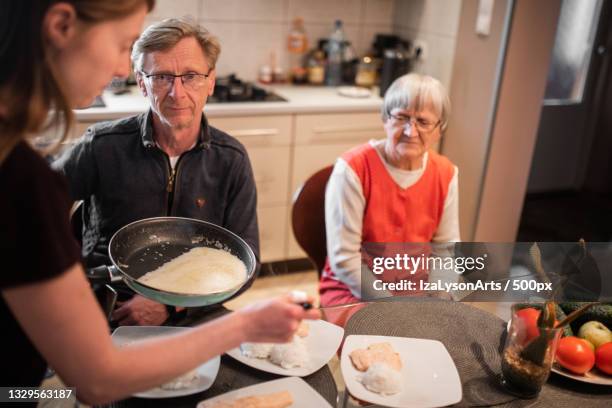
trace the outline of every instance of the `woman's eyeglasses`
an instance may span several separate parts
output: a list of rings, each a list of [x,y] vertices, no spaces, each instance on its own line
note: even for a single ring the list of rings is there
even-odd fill
[[[397,126],[404,126],[407,124],[416,127],[417,130],[424,132],[431,132],[440,124],[440,120],[435,122],[431,122],[425,119],[417,117],[412,117],[407,115],[397,114],[389,114],[390,118],[392,118]]]
[[[144,72],[140,73],[149,80],[154,90],[159,91],[167,91],[171,89],[174,84],[176,78],[180,78],[183,86],[188,89],[195,91],[199,90],[205,85],[206,81],[210,74],[210,69],[207,74],[195,73],[189,73],[177,75],[168,73],[152,74],[148,74]]]

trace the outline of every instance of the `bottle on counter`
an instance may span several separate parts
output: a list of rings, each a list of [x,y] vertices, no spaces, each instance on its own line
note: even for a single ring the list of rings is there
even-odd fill
[[[342,84],[342,67],[344,52],[345,36],[344,34],[341,20],[336,20],[334,29],[329,38],[327,46],[327,66],[325,82],[327,86],[337,86]]]
[[[273,79],[273,75],[272,68],[268,65],[264,65],[260,67],[258,75],[258,79],[260,83],[264,84],[268,84],[272,83]]]
[[[295,83],[305,83],[307,79],[307,72],[304,66],[304,57],[308,49],[308,39],[303,24],[303,18],[298,17],[293,20],[293,25],[288,36],[288,42],[289,62],[291,81]]]

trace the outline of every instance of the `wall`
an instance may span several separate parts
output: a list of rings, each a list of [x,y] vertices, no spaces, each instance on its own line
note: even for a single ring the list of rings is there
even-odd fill
[[[394,0],[207,0],[157,0],[156,8],[151,15],[147,17],[146,25],[164,18],[191,15],[221,39],[222,51],[217,67],[219,75],[225,75],[234,72],[244,79],[252,80],[256,78],[259,66],[270,63],[270,53],[275,52],[278,60],[285,68],[288,64],[288,57],[286,51],[286,40],[293,19],[299,16],[305,20],[305,28],[310,42],[313,46],[318,38],[327,37],[333,28],[334,21],[339,18],[344,22],[347,38],[354,45],[356,53],[361,54],[368,50],[377,32],[391,33],[393,24]]]
[[[442,143],[442,152],[450,158],[459,168],[459,215],[461,236],[464,241],[473,240],[478,214],[483,181],[489,150],[490,134],[493,123],[506,41],[505,33],[510,15],[511,0],[499,0],[495,2],[489,36],[480,36],[475,33],[475,25],[478,9],[479,0],[463,0],[461,9],[454,63],[452,70],[453,81],[450,88],[450,96],[452,103],[452,110],[448,128]]]
[[[424,46],[423,58],[414,69],[418,72],[426,73],[439,79],[446,87],[450,89],[452,72],[462,0],[395,0],[394,7],[393,29],[396,34],[411,40],[417,45]]]
[[[516,239],[537,133],[540,116],[541,104],[544,94],[560,9],[561,0],[515,0],[510,31],[497,103],[486,172],[484,179],[480,206],[474,239],[478,241],[511,242]]]

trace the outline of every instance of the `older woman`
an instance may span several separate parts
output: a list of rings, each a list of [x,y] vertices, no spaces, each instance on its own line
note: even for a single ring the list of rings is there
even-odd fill
[[[431,77],[417,74],[408,74],[397,79],[386,92],[382,109],[382,116],[386,138],[381,140],[373,140],[342,155],[335,165],[327,187],[325,205],[328,258],[320,282],[321,305],[326,306],[357,302],[362,298],[361,275],[361,244],[369,242],[454,242],[460,240],[458,221],[458,169],[445,157],[432,150],[447,126],[450,104],[447,92],[439,81]]]

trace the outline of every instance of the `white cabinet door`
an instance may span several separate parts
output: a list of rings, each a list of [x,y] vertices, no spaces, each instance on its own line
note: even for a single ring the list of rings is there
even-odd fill
[[[258,215],[260,242],[261,262],[267,262],[283,260],[287,258],[286,253],[287,208],[284,204],[283,206],[258,207],[257,211]]]
[[[343,153],[355,146],[352,144],[337,144],[335,145],[296,146],[294,151],[293,170],[293,174],[291,188],[291,200],[293,201],[295,193],[309,177],[319,170],[329,165],[333,165],[338,157]],[[306,256],[295,240],[291,227],[288,236],[288,254],[289,258],[298,258]],[[362,143],[368,142],[366,138]],[[289,215],[289,221],[291,216],[291,211]]]
[[[269,116],[235,117],[229,117],[209,118],[209,123],[213,126],[238,139],[247,149],[254,147],[289,146],[292,142],[292,115],[271,115]]]
[[[378,113],[367,112],[362,113],[322,114],[305,114],[296,116],[296,130],[295,141],[296,145],[329,144],[350,144],[357,145],[365,140],[383,138],[384,136],[383,124]]]
[[[251,162],[258,194],[258,217],[260,237],[261,257],[262,262],[278,261],[286,258],[287,211],[292,137],[292,129],[293,117],[289,115],[270,115],[268,116],[230,117],[209,118],[210,124],[238,139],[246,148]]]
[[[258,202],[260,206],[278,205],[287,205],[289,182],[290,150],[289,145],[284,147],[248,148],[248,153],[253,169],[258,197]]]

